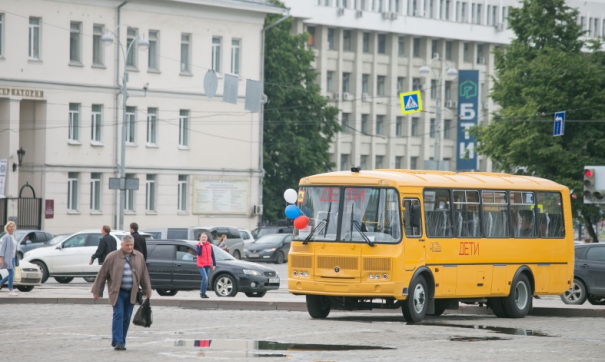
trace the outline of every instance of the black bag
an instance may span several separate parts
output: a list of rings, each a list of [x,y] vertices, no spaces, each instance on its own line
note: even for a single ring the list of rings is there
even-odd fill
[[[153,321],[152,311],[150,305],[150,300],[148,297],[141,305],[138,309],[133,320],[133,324],[147,328],[149,328]]]

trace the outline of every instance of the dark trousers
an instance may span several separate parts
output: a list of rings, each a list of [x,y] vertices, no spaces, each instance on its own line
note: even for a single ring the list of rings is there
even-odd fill
[[[112,334],[112,346],[116,346],[118,344],[125,346],[126,337],[130,323],[132,313],[134,306],[130,301],[131,291],[121,290],[120,289],[116,303],[113,307]]]

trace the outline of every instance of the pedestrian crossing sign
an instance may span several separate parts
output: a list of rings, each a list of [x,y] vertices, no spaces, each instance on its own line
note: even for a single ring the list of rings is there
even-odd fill
[[[401,93],[400,96],[402,111],[403,114],[407,114],[416,113],[422,111],[422,107],[420,91],[414,91],[406,93]]]

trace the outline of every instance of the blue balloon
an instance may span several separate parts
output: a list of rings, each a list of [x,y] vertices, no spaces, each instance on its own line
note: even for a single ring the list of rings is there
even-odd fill
[[[285,212],[286,217],[290,219],[295,219],[302,214],[301,213],[301,212],[297,206],[293,205],[290,205],[286,207]]]

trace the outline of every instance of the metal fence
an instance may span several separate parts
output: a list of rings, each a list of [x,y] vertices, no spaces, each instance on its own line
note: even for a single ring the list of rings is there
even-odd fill
[[[3,226],[10,220],[14,220],[19,229],[30,229],[37,230],[41,229],[42,211],[42,199],[38,198],[4,198],[0,200],[0,222]],[[16,206],[16,210],[9,214],[9,204],[11,204],[11,209]]]

